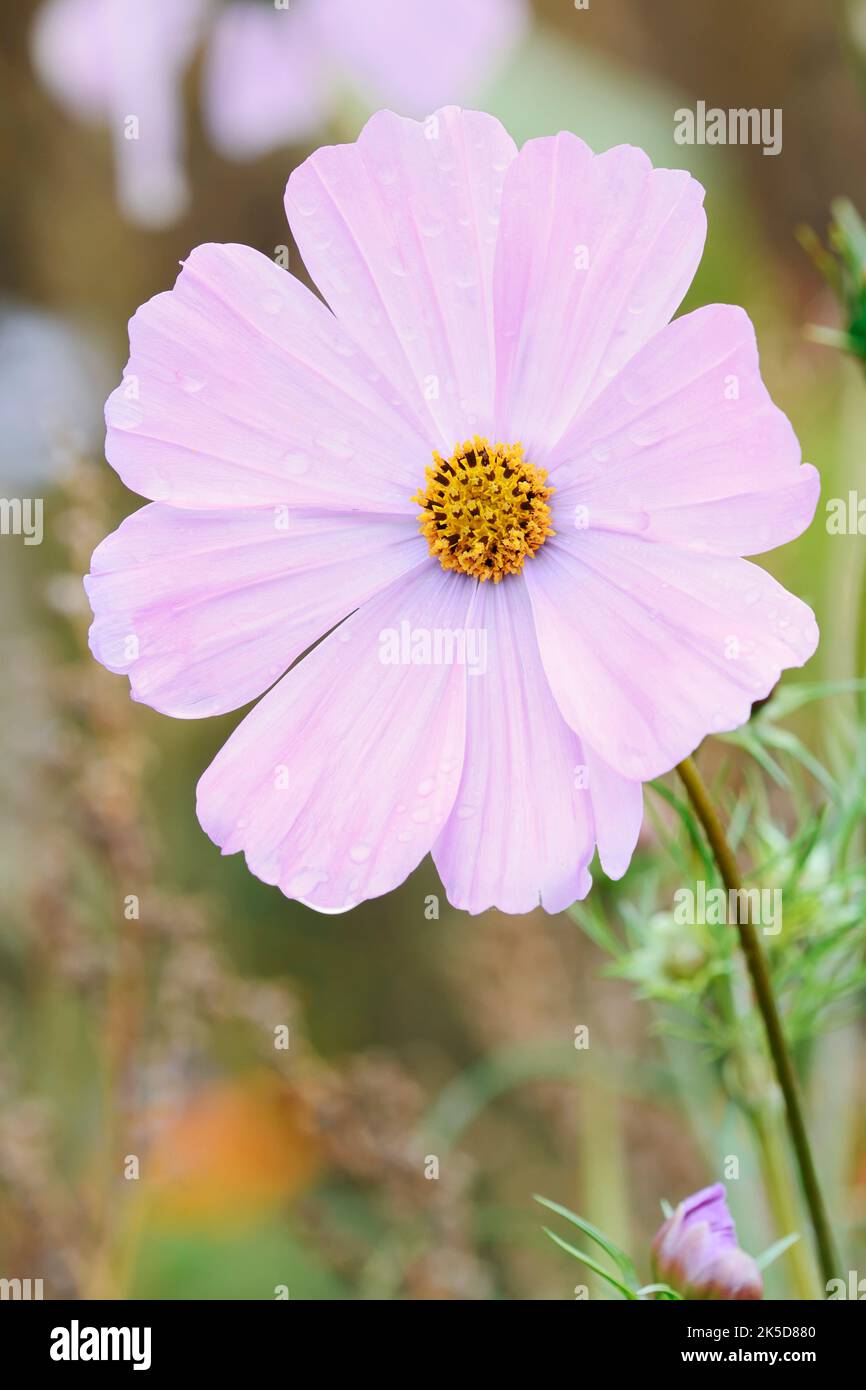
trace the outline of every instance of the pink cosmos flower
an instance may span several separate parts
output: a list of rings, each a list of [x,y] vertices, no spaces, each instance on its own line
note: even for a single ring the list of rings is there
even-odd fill
[[[168,224],[182,212],[188,199],[183,154],[182,78],[200,40],[207,36],[203,85],[204,121],[213,142],[224,154],[239,159],[255,157],[284,144],[305,139],[324,124],[340,86],[349,86],[374,106],[384,102],[418,117],[446,102],[472,98],[518,43],[528,20],[528,0],[346,0],[296,0],[277,6],[271,1],[234,0],[225,6],[205,0],[46,0],[36,15],[32,39],[34,65],[47,87],[70,112],[84,119],[107,122],[112,134],[119,204],[126,217],[150,227]]]
[[[653,1244],[653,1260],[656,1276],[689,1300],[759,1301],[763,1295],[763,1280],[756,1261],[738,1247],[735,1225],[728,1209],[724,1185],[719,1183],[702,1190],[683,1200],[658,1231]]]
[[[129,487],[152,500],[97,548],[86,584],[94,612],[92,651],[111,670],[129,674],[133,697],[177,718],[226,713],[265,692],[199,782],[198,818],[225,854],[243,850],[254,874],[322,911],[339,911],[394,888],[431,851],[453,905],[470,910],[559,910],[588,892],[594,847],[608,875],[624,873],[640,830],[642,781],[666,772],[710,731],[736,728],[787,667],[805,662],[818,641],[811,610],[743,557],[796,537],[813,517],[819,480],[761,382],[753,327],[742,309],[717,304],[669,322],[696,270],[705,238],[703,191],[687,172],[653,168],[642,151],[625,145],[597,156],[572,133],[528,142],[519,153],[501,124],[485,114],[444,108],[422,124],[381,111],[353,144],[320,149],[289,178],[286,213],[307,268],[328,304],[262,255],[242,245],[201,245],[188,258],[174,288],[141,307],[130,324],[131,360],[107,407],[107,457]]]

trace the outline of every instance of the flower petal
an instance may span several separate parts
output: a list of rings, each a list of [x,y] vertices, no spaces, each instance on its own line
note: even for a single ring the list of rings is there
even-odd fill
[[[628,868],[638,840],[643,818],[643,789],[640,780],[628,780],[601,758],[589,742],[583,738],[582,746],[592,804],[599,860],[608,877],[615,880],[621,878]]]
[[[706,229],[702,187],[685,171],[653,168],[643,151],[624,145],[597,156],[573,134],[528,141],[506,175],[494,279],[497,362],[497,427],[503,439],[520,439],[532,460],[546,467],[546,450],[641,346],[670,319],[692,279],[702,251]]]
[[[813,517],[820,487],[816,469],[802,464],[799,444],[787,417],[773,404],[761,379],[754,330],[746,312],[734,306],[712,305],[673,321],[644,346],[569,429],[548,458],[549,480],[555,487],[554,523],[558,530],[577,527],[639,533],[646,539],[719,554],[749,555],[766,551],[801,534]]]
[[[228,4],[216,17],[206,55],[203,97],[205,121],[213,144],[232,159],[250,159],[282,145],[299,141],[316,130],[325,118],[329,97],[326,57],[317,36],[314,13],[302,5],[279,8],[252,5],[246,1]]]
[[[492,312],[492,272],[502,184],[506,169],[515,155],[515,145],[498,121],[484,114],[444,108],[421,124],[382,110],[368,122],[356,143],[320,149],[291,174],[286,193],[286,208],[293,233],[310,275],[349,334],[386,376],[432,447],[447,450],[474,433],[489,434],[493,425],[494,355]]]
[[[191,252],[172,291],[157,295],[138,310],[130,324],[131,355],[121,383],[106,403],[107,457],[127,485],[148,498],[194,509],[269,504],[415,514],[411,499],[431,455],[427,446],[382,395],[383,381],[341,330],[333,317],[305,286],[261,254],[245,246],[207,244]]]
[[[662,774],[694,750],[706,734],[734,729],[747,721],[753,702],[767,696],[784,668],[802,665],[814,651],[819,636],[811,610],[757,566],[737,557],[701,555],[623,535],[586,532],[553,537],[526,569],[543,661],[555,698],[567,722],[625,777],[645,781]]]
[[[540,660],[527,590],[520,578],[511,578],[498,585],[481,585],[473,620],[483,638],[484,660],[471,669],[468,682],[467,741],[463,774],[451,816],[432,852],[451,904],[475,914],[493,906],[510,913],[525,913],[541,905],[550,912],[560,911],[588,893],[592,881],[587,868],[595,849],[595,803],[600,803],[605,858],[623,872],[640,828],[641,786],[624,781],[592,754],[592,767],[579,738],[567,726],[555,704]],[[633,826],[635,798],[638,810],[637,827]]]
[[[458,661],[434,661],[450,644],[436,645],[436,633],[462,632],[469,621],[475,586],[426,562],[414,574],[368,602],[284,677],[243,721],[199,782],[198,811],[203,828],[227,855],[243,849],[251,872],[322,911],[338,912],[400,884],[432,846],[450,812],[463,767],[467,670]]]
[[[85,585],[95,614],[90,639],[92,652],[109,670],[129,674],[133,697],[175,717],[199,717],[223,713],[249,702],[280,677],[297,657],[364,600],[419,564],[427,550],[410,519],[363,517],[349,514],[292,512],[271,508],[201,512],[150,504],[132,515],[96,549]]]

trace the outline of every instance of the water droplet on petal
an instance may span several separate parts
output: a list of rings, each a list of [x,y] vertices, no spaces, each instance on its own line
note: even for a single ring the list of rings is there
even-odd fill
[[[307,897],[318,887],[328,881],[328,875],[324,870],[313,868],[306,868],[301,870],[290,879],[288,887],[290,895],[300,898]]]
[[[139,402],[133,399],[117,398],[111,404],[109,414],[109,425],[118,429],[128,431],[135,430],[143,423],[144,413]]]
[[[287,474],[291,476],[300,476],[304,474],[309,470],[311,461],[306,456],[290,451],[282,455],[282,463]]]
[[[322,431],[315,436],[314,442],[320,447],[337,458],[346,459],[353,457],[355,450],[349,442],[348,436],[344,431],[334,432]]]
[[[294,196],[292,200],[294,207],[301,216],[308,217],[318,212],[320,207],[320,199],[310,187],[300,187],[294,191]]]
[[[630,434],[631,441],[637,448],[645,448],[660,442],[667,436],[667,430],[662,426],[658,425],[654,427],[650,425],[636,427]]]

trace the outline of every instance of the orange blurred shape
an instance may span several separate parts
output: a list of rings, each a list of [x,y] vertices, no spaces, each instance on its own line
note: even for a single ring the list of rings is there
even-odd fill
[[[163,1114],[151,1150],[144,1158],[141,1175],[149,1215],[170,1224],[206,1223],[219,1225],[245,1223],[294,1198],[311,1182],[320,1167],[320,1155],[313,1127],[303,1102],[289,1087],[266,1074],[254,1074],[243,1079],[213,1084],[193,1095],[188,1102]]]

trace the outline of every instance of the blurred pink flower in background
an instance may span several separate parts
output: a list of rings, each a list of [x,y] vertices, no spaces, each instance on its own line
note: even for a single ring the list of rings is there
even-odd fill
[[[349,86],[367,100],[371,109],[383,104],[420,119],[446,103],[462,104],[473,98],[518,43],[529,17],[527,0],[393,0],[294,0],[287,10],[235,0],[218,15],[207,57],[204,102],[206,121],[215,145],[232,157],[245,158],[306,138],[324,125],[340,86]]]
[[[702,1190],[683,1200],[658,1231],[653,1244],[653,1260],[657,1276],[688,1300],[726,1300],[737,1301],[760,1300],[763,1295],[763,1280],[755,1260],[738,1247],[735,1225],[728,1209],[724,1185],[719,1183]]]
[[[76,117],[108,123],[113,138],[118,201],[127,218],[151,227],[173,221],[186,207],[182,78],[200,40],[207,35],[203,99],[205,125],[216,148],[232,158],[252,158],[287,143],[305,139],[325,125],[343,86],[353,89],[373,109],[382,103],[419,117],[448,102],[462,102],[476,95],[518,42],[528,20],[528,0],[438,0],[294,0],[287,6],[240,0],[222,6],[206,0],[48,0],[37,13],[32,39],[33,63],[46,86]]]
[[[129,674],[134,697],[181,719],[226,713],[265,693],[199,782],[199,820],[225,854],[243,850],[253,873],[322,911],[339,911],[396,887],[431,850],[452,904],[470,910],[561,910],[588,892],[593,851],[612,877],[625,872],[641,825],[641,782],[667,772],[710,732],[739,727],[786,667],[805,663],[818,641],[812,611],[743,557],[798,536],[814,515],[819,479],[761,381],[753,327],[742,309],[714,304],[669,323],[698,266],[706,231],[702,189],[687,172],[653,168],[643,151],[624,145],[597,156],[571,133],[528,142],[520,152],[495,118],[448,107],[421,124],[382,111],[352,144],[321,149],[291,175],[285,199],[290,225],[308,271],[330,307],[262,254],[241,245],[202,245],[189,256],[174,288],[139,308],[130,325],[131,360],[107,407],[107,457],[129,488],[153,500],[97,547],[86,584],[94,612],[91,649],[110,670]],[[464,635],[464,658],[435,659],[434,634]],[[465,659],[470,636],[484,660]]]
[[[169,223],[182,213],[189,198],[184,166],[182,78],[200,36],[208,0],[74,0],[50,0],[37,13],[32,36],[33,63],[42,80],[67,109],[82,119],[108,123],[113,143],[117,196],[122,212],[131,220],[153,228]]]

